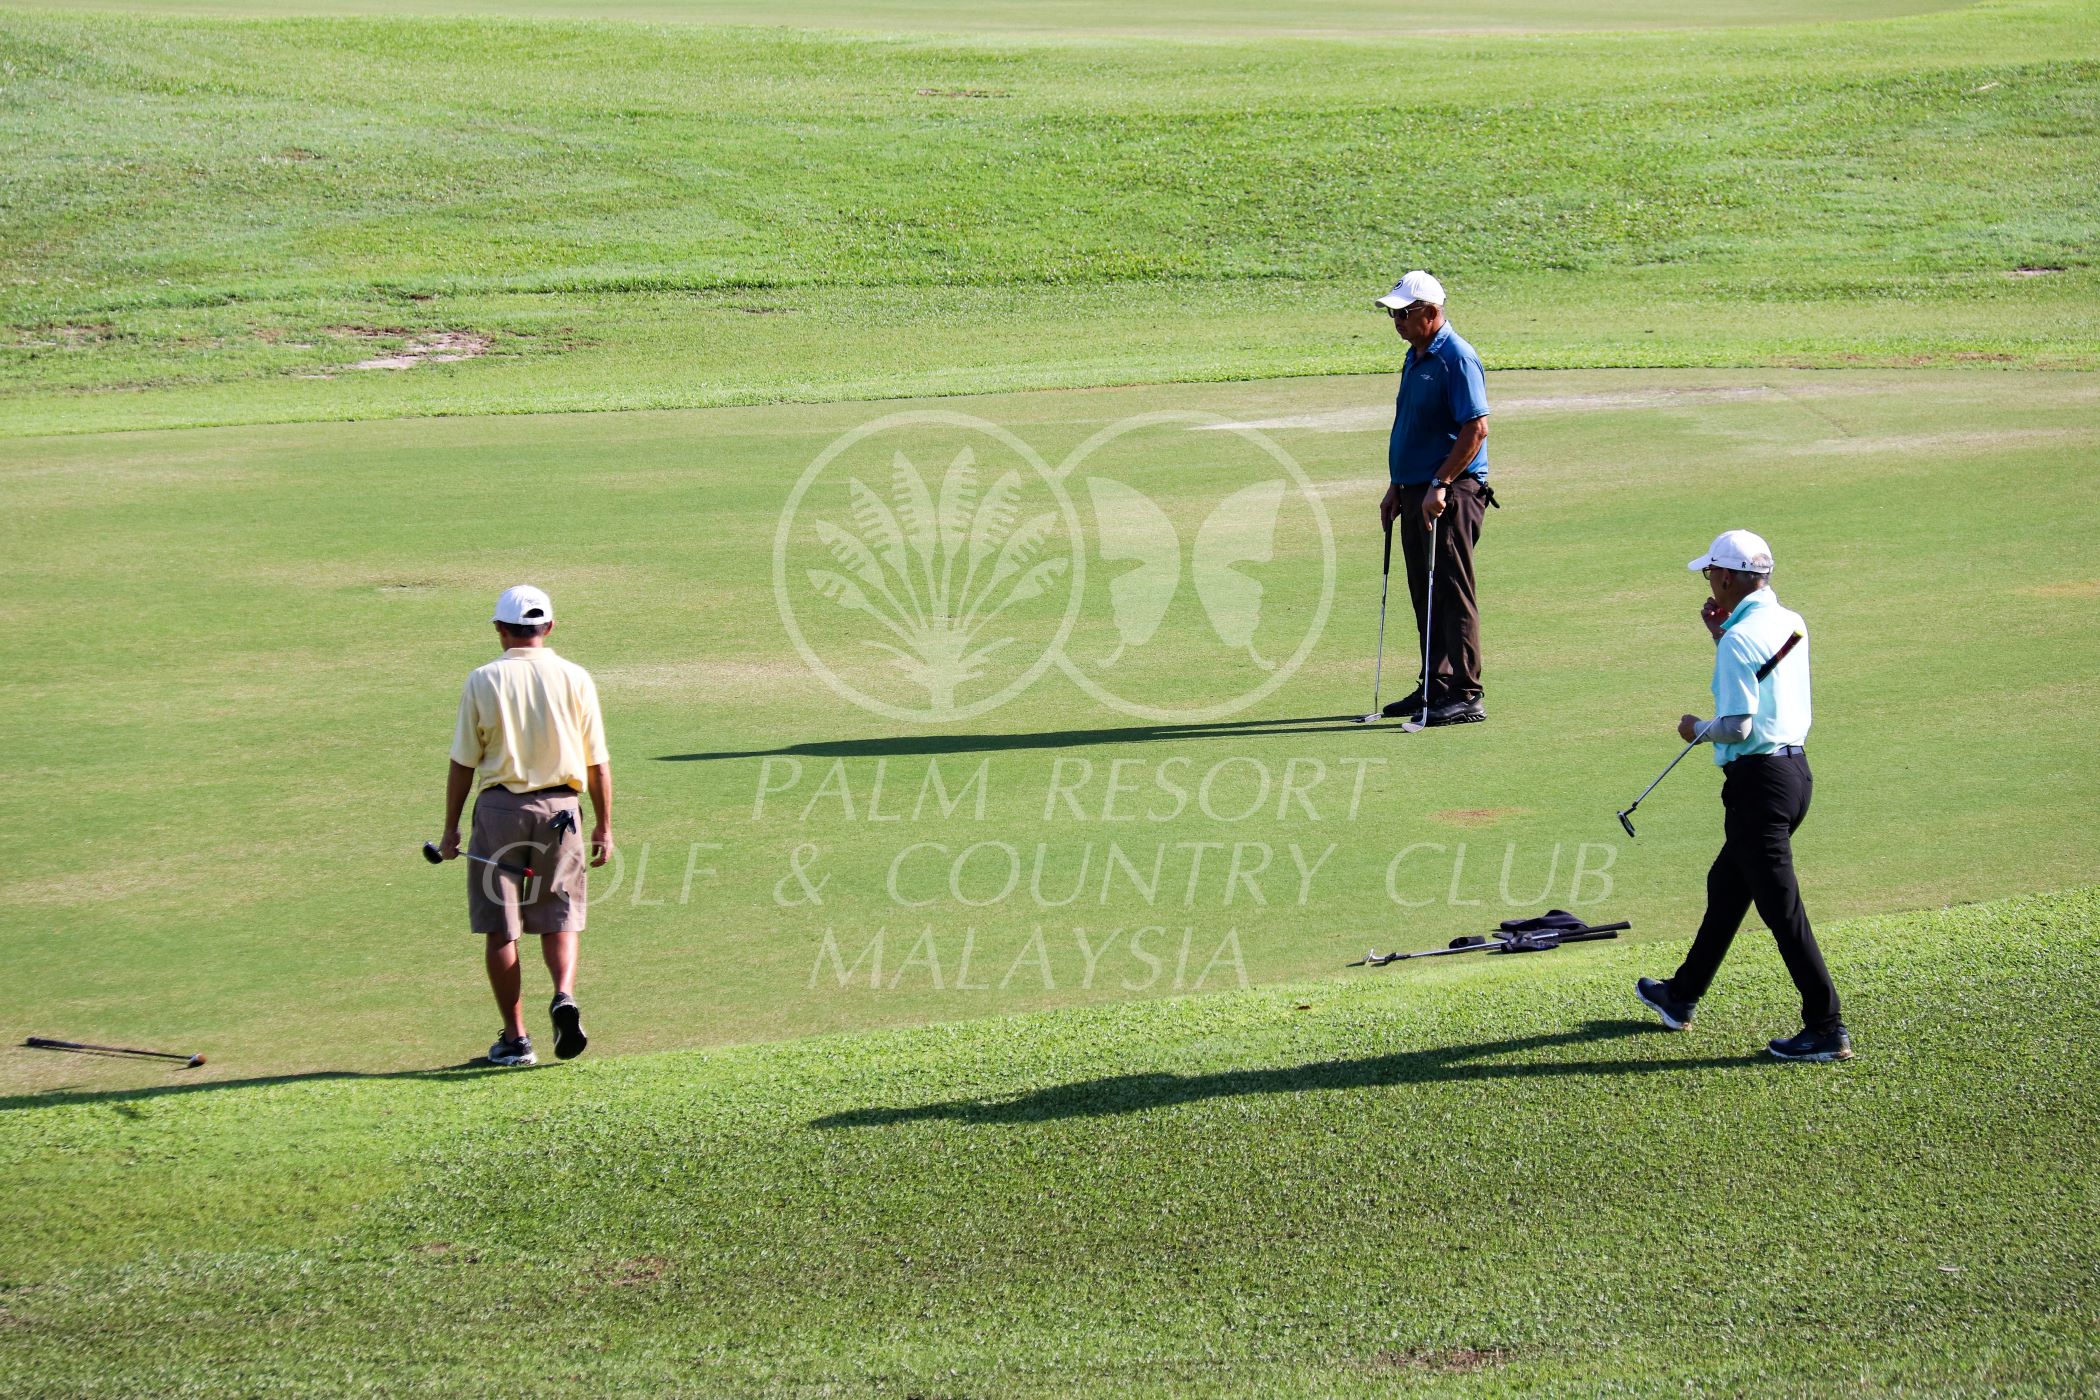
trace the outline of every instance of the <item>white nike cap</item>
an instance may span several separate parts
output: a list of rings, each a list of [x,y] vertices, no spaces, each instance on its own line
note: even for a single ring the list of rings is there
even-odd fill
[[[517,585],[505,590],[498,599],[492,621],[518,626],[548,623],[555,619],[550,597],[539,588],[528,585]]]
[[[1375,305],[1392,309],[1398,309],[1417,302],[1426,302],[1442,307],[1445,303],[1445,292],[1438,280],[1425,271],[1415,270],[1407,272],[1387,295],[1376,299]]]
[[[1771,549],[1763,538],[1747,530],[1728,530],[1717,536],[1706,553],[1690,562],[1687,567],[1694,572],[1713,566],[1743,572],[1763,574],[1770,573],[1774,566]]]

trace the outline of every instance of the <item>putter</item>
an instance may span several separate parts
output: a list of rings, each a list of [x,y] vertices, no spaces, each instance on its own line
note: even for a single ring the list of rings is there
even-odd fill
[[[1503,935],[1491,938],[1471,935],[1456,939],[1446,947],[1410,952],[1381,953],[1371,949],[1364,959],[1347,966],[1384,966],[1398,961],[1479,951],[1496,952],[1546,951],[1565,943],[1616,939],[1619,932],[1631,928],[1630,922],[1622,921],[1563,933]]]
[[[1619,822],[1630,838],[1638,838],[1630,818],[1639,805],[1698,742],[1695,737],[1648,786],[1629,808],[1616,812]],[[1803,638],[1803,634],[1796,630],[1787,640],[1755,673],[1757,683],[1762,684],[1779,664]]]
[[[533,868],[499,861],[464,851],[460,853],[463,858],[491,866],[497,869],[529,879],[534,875]],[[433,865],[440,864],[445,860],[435,843],[425,842],[422,849],[425,859]]]
[[[1431,658],[1430,654],[1437,555],[1437,529],[1439,521],[1435,519],[1430,522],[1429,543],[1429,561],[1422,643],[1421,708],[1416,717],[1402,723],[1402,733],[1418,733],[1426,728],[1429,705],[1428,685],[1431,673]]]
[[[207,1062],[204,1054],[185,1055],[178,1052],[167,1052],[75,1042],[31,1036],[23,1042],[27,1047],[60,1050],[93,1052],[181,1060],[186,1068],[201,1066]]]
[[[1378,639],[1374,677],[1374,694],[1372,710],[1357,721],[1362,724],[1376,723],[1383,717],[1380,702],[1382,679],[1382,659],[1386,620],[1390,572],[1390,559],[1392,544],[1392,525],[1389,521],[1385,524]]]

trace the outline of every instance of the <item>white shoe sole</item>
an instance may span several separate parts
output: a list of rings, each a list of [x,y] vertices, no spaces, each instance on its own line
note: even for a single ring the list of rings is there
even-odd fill
[[[1672,1016],[1668,1011],[1637,988],[1636,993],[1637,1000],[1656,1014],[1666,1029],[1673,1031],[1687,1031],[1693,1023],[1689,1020],[1680,1020]]]

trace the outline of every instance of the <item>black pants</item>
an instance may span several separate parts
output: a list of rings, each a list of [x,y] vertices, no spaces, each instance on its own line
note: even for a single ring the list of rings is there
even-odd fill
[[[1428,700],[1433,706],[1482,698],[1480,621],[1473,556],[1481,531],[1486,506],[1483,485],[1471,476],[1461,476],[1446,491],[1446,507],[1436,526],[1436,595],[1429,637]],[[1417,640],[1421,639],[1428,598],[1429,532],[1421,517],[1424,486],[1402,486],[1398,527],[1415,618]]]
[[[1803,907],[1793,865],[1790,837],[1809,812],[1813,781],[1805,755],[1752,755],[1725,766],[1723,792],[1725,842],[1709,871],[1707,910],[1689,953],[1669,984],[1674,996],[1694,1002],[1706,992],[1752,903],[1775,937],[1780,955],[1802,997],[1804,1028],[1827,1032],[1841,1024],[1839,1000]]]

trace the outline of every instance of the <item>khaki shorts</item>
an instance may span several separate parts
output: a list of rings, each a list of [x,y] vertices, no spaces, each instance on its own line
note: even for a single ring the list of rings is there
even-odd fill
[[[535,870],[532,880],[476,862],[467,862],[470,927],[474,933],[509,937],[580,931],[585,927],[587,896],[587,858],[578,795],[570,788],[519,795],[499,786],[484,789],[475,802],[468,853]],[[572,829],[558,833],[549,828],[561,812],[570,813]]]

